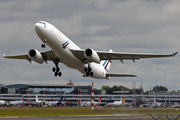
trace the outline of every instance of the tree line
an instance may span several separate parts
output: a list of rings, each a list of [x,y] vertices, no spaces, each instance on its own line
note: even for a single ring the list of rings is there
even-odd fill
[[[143,90],[144,89],[140,87],[140,88],[131,89],[123,86],[122,85],[118,86],[114,85],[113,87],[107,86],[102,86],[101,90],[102,88],[102,90],[106,90],[106,94],[113,94],[113,91],[128,91],[130,95],[131,94],[141,94],[142,93],[143,94],[154,91],[157,92],[167,92],[168,90],[166,87],[162,86],[157,86],[153,87],[152,91],[151,89],[144,92]]]

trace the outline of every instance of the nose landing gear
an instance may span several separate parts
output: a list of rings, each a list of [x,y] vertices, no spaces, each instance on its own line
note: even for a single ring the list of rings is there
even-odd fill
[[[41,39],[44,44],[41,44],[42,49],[43,48],[46,48],[46,44],[45,44],[47,41],[47,39],[43,38]]]
[[[46,44],[41,44],[42,49],[43,48],[46,48]]]
[[[56,66],[52,68],[53,73],[54,71],[54,76],[57,77],[57,76],[61,77],[62,75],[61,71],[60,73],[60,67],[59,69],[58,65],[60,61],[58,58],[53,59],[52,57],[51,59],[55,65]],[[45,44],[47,41],[47,39],[45,38],[40,39],[42,40],[43,44],[41,44],[42,49],[43,48],[46,48],[46,44]]]

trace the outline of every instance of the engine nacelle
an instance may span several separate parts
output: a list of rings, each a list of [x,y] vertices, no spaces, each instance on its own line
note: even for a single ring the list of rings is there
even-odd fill
[[[45,61],[44,60],[40,52],[35,49],[31,49],[28,53],[29,58],[34,61],[40,64],[41,64]]]
[[[87,49],[86,49],[84,54],[87,59],[92,62],[99,63],[100,63],[100,59],[97,53],[97,52],[90,48],[89,48]]]

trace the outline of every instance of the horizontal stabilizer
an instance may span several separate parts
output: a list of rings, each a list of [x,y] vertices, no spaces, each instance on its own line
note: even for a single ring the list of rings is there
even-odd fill
[[[136,75],[124,74],[106,74],[107,77],[138,77]]]

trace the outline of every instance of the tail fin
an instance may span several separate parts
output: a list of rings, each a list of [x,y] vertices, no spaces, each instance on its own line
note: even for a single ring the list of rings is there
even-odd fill
[[[38,97],[36,93],[36,97],[35,101],[37,102],[38,101]]]
[[[111,61],[107,60],[102,60],[100,63],[104,68],[107,72],[109,72],[111,64]],[[113,52],[110,48],[109,52]]]
[[[20,93],[21,99],[20,101],[23,101],[23,95],[21,94]]]
[[[63,96],[62,96],[59,101],[59,103],[61,103],[63,99]]]
[[[156,98],[154,98],[154,103],[156,103]]]
[[[122,98],[122,97],[122,95],[120,101],[124,100]]]
[[[123,106],[126,100],[126,97],[124,97],[123,100]]]
[[[99,102],[101,102],[101,96],[98,101]]]

